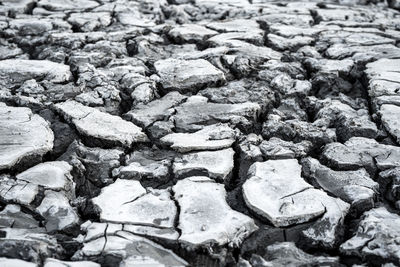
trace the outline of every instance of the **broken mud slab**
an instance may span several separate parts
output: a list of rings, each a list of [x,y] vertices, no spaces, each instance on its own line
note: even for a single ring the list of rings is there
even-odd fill
[[[400,264],[397,245],[400,208],[400,125],[399,65],[400,17],[399,1],[313,1],[223,0],[119,1],[67,0],[3,0],[0,4],[0,266],[11,266],[247,266],[395,266]]]

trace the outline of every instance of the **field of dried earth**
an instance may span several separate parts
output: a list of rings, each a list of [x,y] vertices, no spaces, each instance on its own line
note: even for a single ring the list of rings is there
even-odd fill
[[[195,0],[0,0],[0,266],[90,267],[107,266],[238,266],[242,267],[277,266],[400,266],[400,1],[337,0],[333,1]]]

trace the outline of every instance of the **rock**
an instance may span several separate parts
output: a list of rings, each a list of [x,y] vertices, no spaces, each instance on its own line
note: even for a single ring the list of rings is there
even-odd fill
[[[192,24],[185,24],[178,26],[169,31],[168,34],[175,42],[182,43],[186,42],[187,43],[192,43],[201,42],[210,37],[214,35],[218,34],[218,32],[208,29],[205,27],[200,25]]]
[[[103,223],[97,223],[88,221],[81,225],[81,230],[86,234],[78,236],[78,241],[86,243],[93,240],[103,236],[104,234],[111,235],[115,234],[119,231],[123,231],[138,235],[150,237],[165,241],[174,242],[178,240],[179,234],[175,229],[169,228],[160,228],[151,226],[143,225],[117,224]]]
[[[16,203],[27,206],[33,202],[36,196],[39,192],[39,189],[37,185],[28,183],[23,181],[20,181],[12,179],[8,176],[4,175],[0,175],[0,198],[7,203],[11,202],[12,203]]]
[[[343,144],[339,143],[333,143],[326,145],[322,153],[322,160],[327,163],[327,165],[335,169],[346,170],[352,170],[362,168],[364,167],[369,173],[373,175],[376,169],[383,170],[396,167],[400,164],[400,148],[394,146],[381,144],[372,139],[357,137],[353,137]]]
[[[398,120],[400,113],[400,106],[385,104],[380,107],[379,113],[381,116],[382,123],[383,125],[390,134],[395,138],[396,138],[397,142],[400,143],[400,124]]]
[[[305,62],[306,66],[308,66],[312,71],[326,73],[334,73],[337,75],[349,75],[349,74],[352,69],[354,65],[354,61],[350,59],[337,60],[327,59],[320,59],[308,58]]]
[[[178,240],[186,246],[197,248],[198,247],[210,245],[214,245],[223,246],[227,244],[236,248],[249,235],[257,229],[257,227],[252,219],[238,212],[231,209],[226,202],[226,193],[223,185],[215,183],[214,181],[206,177],[191,177],[177,182],[173,189],[175,197],[180,207],[179,223],[178,227],[181,231],[181,235]]]
[[[79,221],[79,216],[75,210],[71,206],[68,199],[63,192],[57,192],[46,189],[43,200],[36,210],[45,220],[45,225],[47,232],[51,232],[59,230],[68,230],[78,225]]]
[[[196,92],[196,90],[207,85],[211,85],[220,84],[225,82],[225,77],[222,71],[219,70],[207,61],[202,59],[192,60],[165,59],[155,62],[154,66],[161,79],[160,82],[165,91],[176,90],[182,93],[191,92]]]
[[[20,85],[24,82],[31,79],[47,80],[53,83],[62,83],[70,81],[72,77],[69,66],[49,61],[43,60],[34,60],[12,59],[5,60],[0,60],[0,74],[1,80],[0,85],[8,88],[12,88]]]
[[[148,183],[152,185],[164,184],[167,183],[170,176],[169,170],[172,165],[174,154],[169,151],[152,149],[144,149],[135,151],[131,154],[126,157],[126,166],[122,166],[113,170],[112,173],[113,176],[125,179],[130,179],[139,180],[143,183]]]
[[[159,121],[166,120],[176,112],[174,108],[184,101],[186,97],[177,92],[170,92],[161,98],[153,101],[147,104],[140,104],[126,114],[127,118],[142,127],[146,128],[154,123],[154,122]]]
[[[100,264],[94,262],[86,261],[62,261],[57,259],[51,258],[47,258],[45,261],[43,266],[46,267],[100,267]]]
[[[400,257],[398,253],[399,249],[398,239],[400,234],[398,226],[400,222],[400,217],[396,214],[390,212],[384,207],[379,207],[366,212],[363,215],[355,235],[340,246],[340,250],[343,254],[361,257],[371,263],[380,264],[383,262],[391,262],[396,265],[400,265]]]
[[[41,263],[42,259],[50,257],[58,257],[64,252],[61,246],[57,244],[57,241],[55,237],[30,229],[18,229],[4,228],[0,230],[1,234],[0,243],[0,256],[3,257],[17,258],[23,260],[34,262],[38,264]]]
[[[244,199],[248,207],[257,214],[268,220],[276,227],[287,226],[300,223],[304,223],[325,213],[325,206],[318,200],[319,195],[315,189],[301,178],[301,167],[295,159],[288,159],[284,160],[270,160],[262,163],[258,162],[254,163],[249,169],[248,176],[249,177],[243,185],[243,193]],[[290,187],[284,186],[290,184]]]
[[[254,266],[258,266],[261,260],[263,266],[274,266],[278,267],[289,266],[341,266],[338,257],[315,256],[310,254],[306,253],[295,246],[294,242],[281,242],[267,247],[267,251],[263,259],[254,256],[250,259],[250,263]]]
[[[173,149],[179,152],[183,153],[192,151],[205,150],[216,150],[223,149],[229,147],[234,143],[235,139],[235,131],[227,125],[223,124],[216,124],[214,125],[207,126],[200,130],[194,133],[175,133],[169,134],[160,139],[161,143],[165,145],[169,145]]]
[[[2,142],[0,145],[0,170],[12,168],[20,164],[31,164],[40,161],[42,156],[53,149],[53,144],[54,136],[48,123],[40,116],[32,113],[30,109],[17,107],[9,107],[1,103],[0,104],[0,123],[2,126],[0,130],[0,135]]]
[[[199,94],[208,98],[210,102],[225,104],[235,104],[249,102],[258,103],[262,108],[264,110],[268,111],[276,101],[276,97],[273,91],[266,82],[258,81],[254,81],[245,78],[241,80],[229,82],[227,85],[220,87],[215,87],[207,88],[203,90],[199,91]]]
[[[0,260],[0,265],[6,267],[37,267],[38,265],[34,263],[17,259],[13,259],[1,257]]]
[[[305,36],[296,36],[292,38],[286,38],[270,33],[267,37],[268,41],[271,46],[277,50],[282,51],[288,50],[291,51],[295,51],[301,47],[312,44],[314,42],[314,38],[309,37]]]
[[[311,248],[324,248],[330,250],[336,249],[344,235],[345,230],[344,223],[346,217],[349,212],[350,206],[349,204],[337,198],[330,197],[324,192],[320,190],[316,190],[316,197],[323,205],[326,211],[322,217],[309,227],[302,231],[300,241],[306,247]]]
[[[5,207],[0,213],[0,227],[3,228],[10,227],[14,228],[33,229],[39,228],[39,222],[34,219],[30,214],[25,213],[21,210],[21,206],[13,204],[9,204],[5,206]]]
[[[66,161],[73,166],[77,176],[76,180],[76,190],[79,195],[85,195],[92,197],[98,194],[100,188],[113,182],[114,180],[111,175],[112,169],[117,168],[121,165],[121,160],[124,152],[120,149],[113,149],[91,148],[85,146],[81,143],[75,140],[68,148],[68,149],[58,160]]]
[[[259,146],[259,148],[263,156],[268,159],[279,159],[300,158],[306,156],[310,152],[312,148],[312,143],[309,141],[302,141],[298,143],[294,143],[289,141],[285,141],[275,137],[271,137],[268,141],[262,141]]]
[[[76,260],[93,259],[107,265],[115,265],[121,262],[122,266],[142,266],[152,264],[175,267],[182,266],[188,266],[187,262],[180,258],[171,251],[166,249],[159,245],[145,238],[123,231],[119,231],[114,235],[105,235],[101,237],[85,243],[83,247],[75,253],[72,259]]]
[[[78,0],[80,1],[70,0],[64,1],[58,0],[54,1],[46,0],[42,0],[38,3],[38,7],[40,7],[50,11],[69,11],[67,10],[76,11],[83,11],[87,9],[91,9],[96,7],[100,5],[96,1],[88,0]]]
[[[182,155],[182,156],[175,158],[173,165],[173,172],[175,176],[181,178],[198,175],[204,175],[214,179],[218,181],[222,181],[226,182],[230,179],[234,165],[234,153],[233,149],[229,148],[224,150],[212,151],[208,151],[196,152]]]
[[[309,14],[284,14],[284,17],[282,14],[276,13],[274,14],[270,14],[264,15],[259,18],[258,17],[258,22],[264,27],[278,24],[287,25],[292,25],[308,27],[314,21],[311,15]]]
[[[261,31],[255,31],[241,32],[233,32],[221,33],[210,38],[207,41],[208,44],[215,47],[222,46],[243,47],[252,48],[260,46],[261,50],[264,43],[264,33]]]
[[[250,19],[233,19],[229,20],[213,22],[208,24],[207,23],[207,27],[214,30],[221,32],[245,32],[243,33],[252,32],[257,32],[262,33],[263,31],[260,27],[256,20]]]
[[[145,190],[138,181],[126,180],[117,179],[114,183],[102,189],[100,195],[92,199],[93,204],[99,208],[100,214],[100,219],[103,221],[110,222],[131,224],[148,225],[163,228],[171,228],[173,225],[177,211],[177,209],[167,190],[155,190],[148,193]]]
[[[352,107],[337,100],[333,100],[322,103],[323,107],[319,109],[315,117],[315,119],[323,124],[325,123],[328,127],[334,126],[336,129],[336,134],[340,140],[344,140],[345,141],[352,137],[356,136],[370,138],[374,138],[377,136],[378,130],[374,122],[371,121],[368,110],[361,108],[357,110],[353,109]]]
[[[314,147],[319,147],[325,144],[333,142],[336,140],[336,135],[334,129],[329,128],[325,125],[319,125],[316,123],[312,123],[296,119],[292,120],[284,120],[279,116],[273,115],[269,115],[268,119],[263,125],[262,135],[266,140],[272,137],[276,137],[286,141],[300,142],[305,140],[306,141],[310,141]]]
[[[400,168],[398,167],[396,168],[390,169],[383,171],[379,173],[378,183],[380,184],[380,188],[384,195],[387,199],[393,202],[396,202],[400,200]]]
[[[63,191],[73,198],[75,195],[75,183],[73,182],[73,178],[70,172],[72,171],[72,166],[66,162],[62,161],[53,161],[51,162],[45,162],[37,165],[21,173],[16,176],[17,179],[23,181],[33,184],[42,186],[47,189],[50,189],[56,191]]]
[[[392,58],[396,59],[400,49],[394,45],[390,44],[386,44],[372,45],[370,46],[367,52],[364,45],[351,45],[338,43],[332,45],[326,50],[325,54],[330,58],[340,59],[346,57],[351,56],[355,61],[360,62],[368,63],[372,60],[380,60],[378,59],[387,60],[388,58]]]
[[[71,13],[67,21],[72,25],[81,31],[88,32],[94,31],[100,29],[98,28],[102,28],[106,27],[111,24],[112,20],[110,13],[106,12],[85,12],[84,15],[80,13]]]
[[[349,203],[358,211],[364,211],[374,206],[374,200],[379,188],[379,184],[372,180],[364,168],[353,171],[335,171],[319,163],[319,161],[310,157],[302,160],[303,172],[305,176],[312,180],[313,183],[336,196]]]
[[[204,126],[214,124],[220,122],[228,122],[234,125],[242,125],[247,127],[251,127],[256,119],[260,111],[260,106],[255,103],[247,102],[239,104],[228,104],[208,103],[206,98],[198,96],[192,96],[184,103],[176,108],[176,113],[173,117],[175,121],[176,130],[183,132],[192,132],[197,130],[201,130]]]
[[[95,108],[87,107],[75,101],[68,101],[63,103],[57,104],[55,106],[59,113],[68,121],[74,124],[80,134],[81,134],[87,138],[87,142],[91,143],[97,140],[103,145],[119,145],[129,147],[133,144],[139,142],[145,142],[148,140],[146,134],[142,132],[141,128],[138,127],[132,123],[125,121],[119,117],[115,116],[99,111]]]

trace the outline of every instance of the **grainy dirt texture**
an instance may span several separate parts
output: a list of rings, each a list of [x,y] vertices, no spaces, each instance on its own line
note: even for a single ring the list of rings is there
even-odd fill
[[[277,266],[400,266],[400,11],[400,1],[337,0],[333,1],[196,0],[0,0],[0,266],[90,267],[107,266],[238,266],[242,267]]]

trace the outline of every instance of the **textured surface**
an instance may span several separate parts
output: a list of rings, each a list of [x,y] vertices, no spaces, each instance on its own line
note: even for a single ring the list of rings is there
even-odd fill
[[[400,159],[400,1],[392,0],[102,0],[0,0],[0,266],[122,266],[258,266],[399,266]]]

